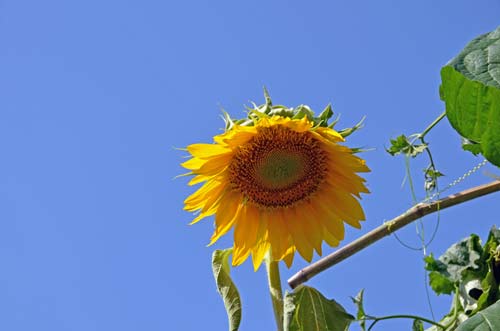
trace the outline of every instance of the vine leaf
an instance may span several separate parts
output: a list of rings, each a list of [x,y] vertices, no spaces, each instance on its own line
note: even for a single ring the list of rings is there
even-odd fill
[[[500,301],[497,301],[496,303],[485,309],[479,312],[472,317],[468,319],[457,328],[456,331],[495,331],[500,330]]]
[[[238,291],[230,276],[230,269],[228,259],[232,252],[232,248],[228,249],[222,250],[215,250],[212,257],[212,268],[218,291],[222,298],[226,309],[229,325],[229,331],[238,331],[241,320],[242,312],[242,308],[240,296]]]
[[[363,289],[359,291],[359,293],[355,296],[357,297],[351,297],[352,301],[356,305],[357,309],[356,319],[359,321],[360,327],[362,331],[366,331],[366,316],[367,318],[364,308],[363,298],[364,296],[364,289]]]
[[[401,153],[411,157],[415,157],[419,154],[425,151],[426,148],[428,147],[427,144],[414,144],[410,143],[409,139],[405,135],[401,135],[394,139],[390,139],[391,145],[386,151],[393,156]]]
[[[469,276],[482,270],[482,266],[478,264],[482,254],[483,250],[481,246],[480,239],[476,234],[464,239],[453,245],[441,256],[436,260],[431,254],[425,258],[426,266],[426,270],[430,271],[429,278],[431,287],[438,294],[451,294],[455,289],[459,282],[463,281]]]
[[[318,291],[311,287],[300,285],[292,293],[286,293],[284,301],[284,327],[285,331],[321,331],[325,330],[332,331],[343,331],[347,330],[354,317],[346,312],[344,308],[334,300],[330,300],[326,298]]]
[[[426,269],[430,271],[430,284],[437,294],[455,292],[452,306],[449,313],[440,321],[440,325],[447,325],[449,331],[454,330],[465,321],[472,318],[490,307],[500,300],[500,230],[493,226],[489,233],[486,243],[482,247],[478,236],[474,234],[453,245],[436,261],[432,256],[425,257]],[[426,331],[440,331],[436,326],[432,326]],[[480,329],[469,329],[479,331],[486,331],[491,329]],[[494,327],[492,330],[500,330]]]
[[[476,153],[480,152],[487,160],[500,167],[500,26],[496,30],[480,36],[473,40],[454,58],[441,70],[442,83],[440,89],[440,95],[446,106],[446,114],[452,126],[462,137],[466,138],[469,142],[463,145],[464,149]]]

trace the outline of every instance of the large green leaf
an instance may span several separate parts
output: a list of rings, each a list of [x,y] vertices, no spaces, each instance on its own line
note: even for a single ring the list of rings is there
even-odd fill
[[[284,313],[285,317],[284,326],[285,331],[343,331],[347,330],[354,317],[346,312],[344,308],[334,300],[330,300],[326,298],[318,291],[311,287],[301,285],[292,292],[286,294],[284,302]]]
[[[473,235],[453,245],[441,256],[436,261],[432,254],[425,258],[426,265],[426,269],[431,271],[429,275],[430,285],[437,294],[451,294],[459,283],[467,279],[472,274],[483,272],[483,269],[480,260],[483,250],[481,246],[480,240],[477,235]]]
[[[441,97],[446,105],[446,114],[451,124],[460,135],[469,141],[463,146],[467,150],[481,152],[485,158],[495,165],[500,166],[500,26],[494,31],[480,36],[469,43],[458,56],[451,60],[441,71],[442,84],[440,90]]]
[[[228,249],[224,250],[215,250],[212,257],[212,267],[218,291],[222,298],[227,312],[229,324],[229,331],[237,331],[241,322],[242,308],[240,296],[238,291],[230,276],[230,269],[228,259],[233,249]]]
[[[496,331],[500,330],[500,301],[499,301],[487,308],[479,312],[472,317],[468,319],[457,328],[456,331]]]

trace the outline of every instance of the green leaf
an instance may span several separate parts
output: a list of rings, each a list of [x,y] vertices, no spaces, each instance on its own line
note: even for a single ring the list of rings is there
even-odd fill
[[[431,191],[436,189],[437,185],[438,178],[442,177],[445,175],[431,166],[430,164],[430,166],[425,169],[424,168],[425,187],[426,191]]]
[[[412,329],[412,331],[424,331],[424,326],[422,321],[420,320],[415,319],[413,322]]]
[[[472,317],[468,319],[457,328],[456,331],[496,331],[500,330],[500,301],[497,301],[496,303],[485,309],[479,312]]]
[[[477,306],[476,311],[482,310],[491,305],[500,299],[500,253],[499,249],[500,241],[500,230],[495,227],[493,227],[490,231],[487,242],[484,246],[482,259],[488,267],[488,271],[481,283],[482,290],[482,294],[477,300]]]
[[[428,147],[427,144],[411,144],[408,138],[404,135],[400,135],[395,139],[390,139],[391,145],[386,151],[393,156],[401,153],[411,157],[415,157],[419,154],[423,152]]]
[[[351,297],[352,300],[357,307],[357,311],[356,318],[359,322],[362,331],[366,331],[366,322],[365,317],[366,319],[366,314],[364,308],[363,300],[364,294],[364,289],[363,289],[359,291],[355,298]]]
[[[326,298],[318,291],[311,287],[301,285],[292,292],[286,294],[284,301],[284,327],[285,331],[321,331],[325,330],[334,331],[343,331],[347,330],[354,317],[346,312],[344,308],[334,300],[330,300]]]
[[[481,257],[483,250],[481,246],[479,237],[473,234],[469,237],[451,246],[437,261],[432,254],[424,258],[426,265],[426,270],[431,271],[429,276],[431,288],[438,294],[450,294],[460,282],[475,275],[484,271],[482,264],[478,263]]]
[[[470,152],[476,156],[482,152],[481,146],[482,145],[462,137],[462,148],[465,150]]]
[[[494,31],[480,36],[469,43],[458,56],[451,60],[441,71],[442,84],[440,88],[441,99],[446,103],[446,114],[453,128],[463,137],[476,143],[481,146],[468,146],[463,148],[477,153],[479,150],[487,160],[500,167],[500,26]]]
[[[229,331],[237,331],[241,322],[242,308],[240,296],[238,291],[230,276],[230,269],[228,259],[232,252],[232,248],[228,249],[214,251],[212,258],[212,267],[218,291],[222,298],[226,309],[229,325]]]

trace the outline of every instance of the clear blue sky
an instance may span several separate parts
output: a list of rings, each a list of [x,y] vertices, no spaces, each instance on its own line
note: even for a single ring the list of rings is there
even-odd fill
[[[350,126],[366,115],[366,127],[351,139],[351,145],[377,149],[364,155],[373,172],[366,177],[372,193],[363,200],[368,219],[361,231],[349,229],[344,244],[412,206],[408,187],[400,188],[404,173],[404,159],[390,157],[384,150],[390,138],[402,133],[417,133],[442,112],[444,104],[438,99],[439,69],[471,39],[500,25],[500,0],[349,1],[40,1],[4,0],[0,2],[0,301],[0,330],[46,331],[226,330],[226,315],[212,278],[210,263],[212,248],[205,248],[212,230],[211,219],[189,227],[190,215],[182,210],[183,199],[194,190],[182,179],[172,179],[183,171],[179,165],[184,154],[173,148],[210,140],[223,125],[219,117],[221,106],[235,116],[243,115],[243,106],[251,101],[262,102],[262,85],[268,86],[274,101],[292,106],[303,102],[320,111],[330,101],[342,118],[340,126]],[[373,315],[411,313],[430,316],[425,296],[422,254],[404,248],[393,238],[388,238],[308,282],[353,311],[349,297],[365,287],[367,312]],[[498,219],[498,194],[442,212],[438,235],[429,250],[439,255],[451,244],[475,231],[483,237]],[[245,303],[241,331],[274,330],[274,322],[263,269],[254,274],[250,261],[232,271]],[[460,151],[459,138],[445,121],[428,136],[439,168],[447,175],[441,185],[449,183],[482,160]],[[440,316],[449,308],[449,297],[431,297],[435,313]],[[490,180],[479,172],[451,191],[466,188]],[[409,330],[409,321],[381,323],[377,330]],[[290,270],[281,271],[284,281],[306,264],[299,257]],[[409,243],[418,244],[413,225],[399,234]],[[422,162],[413,162],[420,197]],[[229,247],[231,237],[224,238],[215,248]],[[426,218],[429,233],[436,216]]]

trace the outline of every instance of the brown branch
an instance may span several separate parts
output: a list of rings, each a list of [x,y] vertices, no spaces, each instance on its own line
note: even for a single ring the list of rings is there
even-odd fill
[[[495,181],[490,183],[471,188],[430,203],[420,203],[411,208],[404,213],[389,221],[327,256],[307,266],[291,277],[288,281],[289,287],[294,288],[310,279],[319,273],[331,267],[385,237],[418,219],[424,216],[449,207],[480,197],[500,190],[500,181]]]

